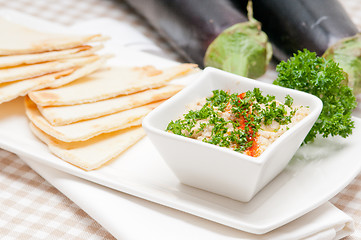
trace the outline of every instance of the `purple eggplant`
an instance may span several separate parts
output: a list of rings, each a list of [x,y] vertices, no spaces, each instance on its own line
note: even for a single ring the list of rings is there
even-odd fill
[[[331,46],[341,39],[353,36],[358,32],[357,28],[351,20],[342,6],[337,0],[253,0],[254,17],[262,23],[262,28],[267,34],[274,47],[274,56],[280,60],[286,60],[296,52],[305,48],[316,53],[320,56]],[[239,5],[242,11],[246,12],[247,0],[233,0],[234,4]]]
[[[358,32],[357,28],[341,5],[337,0],[253,0],[254,17],[262,23],[262,28],[268,36],[273,46],[274,57],[279,60],[286,60],[299,50],[308,49],[327,59],[332,59],[338,63],[348,75],[348,86],[352,88],[355,94],[361,94],[361,36]],[[235,5],[243,12],[247,12],[246,6],[248,0],[232,0]]]
[[[244,76],[255,78],[261,76],[265,71],[272,55],[272,49],[266,34],[262,32],[259,22],[253,19],[248,19],[247,14],[242,13],[236,9],[230,0],[127,0],[127,2],[155,28],[187,61],[197,63],[200,67],[207,66],[212,66]]]

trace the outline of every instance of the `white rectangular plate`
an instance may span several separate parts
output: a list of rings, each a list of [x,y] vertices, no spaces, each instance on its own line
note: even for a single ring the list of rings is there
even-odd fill
[[[91,172],[86,172],[63,161],[50,153],[46,146],[32,135],[28,127],[28,121],[24,114],[23,98],[0,105],[0,147],[38,162],[102,185],[167,206],[238,229],[252,233],[261,234],[270,231],[287,223],[321,205],[342,190],[359,172],[361,168],[361,162],[358,156],[361,143],[361,119],[354,118],[356,127],[352,136],[346,139],[337,138],[323,139],[317,139],[314,143],[300,148],[291,162],[283,172],[260,192],[254,199],[247,203],[240,202],[180,184],[153,147],[149,140],[145,138],[126,152],[102,168]],[[109,64],[136,66],[150,64],[159,67],[171,66],[177,63],[151,55],[122,48],[114,42],[110,42],[105,49],[116,55]],[[106,33],[115,38],[122,34],[115,28],[110,30],[108,24]],[[41,21],[37,19],[37,28],[47,29],[53,24],[47,23],[41,26]],[[26,16],[21,17],[17,16],[17,21],[28,21]],[[191,78],[180,80],[186,83],[193,79]],[[54,25],[54,29],[62,26]],[[97,29],[102,29],[100,24]]]

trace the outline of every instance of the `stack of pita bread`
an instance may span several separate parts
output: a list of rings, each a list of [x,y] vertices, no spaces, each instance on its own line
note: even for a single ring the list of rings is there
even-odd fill
[[[30,128],[36,136],[48,145],[50,151],[62,159],[85,170],[92,170],[98,168],[140,140],[145,134],[141,126],[142,118],[163,101],[181,90],[182,86],[167,84],[173,79],[189,72],[197,66],[190,64],[181,64],[177,66],[160,70],[151,66],[133,67],[107,67],[103,66],[108,56],[101,56],[95,53],[103,46],[98,43],[107,39],[99,34],[83,36],[41,32],[18,25],[0,18],[0,32],[4,33],[0,39],[0,103],[9,101],[20,96],[25,96],[25,102],[26,114],[30,120]]]
[[[87,35],[83,36],[77,35],[69,35],[53,33],[46,33],[27,28],[0,18],[0,32],[4,33],[0,39],[0,103],[9,101],[20,96],[24,96],[29,92],[35,90],[50,87],[57,87],[73,81],[81,77],[91,73],[100,68],[107,58],[106,56],[100,56],[95,53],[102,48],[102,44],[92,44],[106,40],[106,38],[100,35]]]
[[[168,83],[177,77],[191,72],[196,66],[192,64],[180,64],[176,66],[160,70],[151,66],[135,67],[105,67],[93,73],[61,87],[34,91],[30,92],[25,99],[26,113],[31,122],[31,129],[36,136],[48,145],[50,151],[62,159],[85,170],[91,170],[96,169],[123,152],[142,138],[146,134],[141,127],[142,118],[166,99],[172,96],[184,87]]]

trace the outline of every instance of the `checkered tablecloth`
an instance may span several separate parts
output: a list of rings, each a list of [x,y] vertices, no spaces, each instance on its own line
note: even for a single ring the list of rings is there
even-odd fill
[[[114,237],[76,205],[36,173],[14,154],[0,149],[0,239],[114,239]],[[120,0],[10,0],[0,0],[0,8],[8,8],[58,23],[69,25],[81,20],[86,20],[101,17],[109,17],[121,21],[125,21],[137,28],[168,53],[173,59],[178,57],[165,42],[128,7]],[[349,239],[361,239],[361,173],[348,187],[330,201],[354,219],[356,231]],[[340,0],[356,24],[361,28],[361,0]]]

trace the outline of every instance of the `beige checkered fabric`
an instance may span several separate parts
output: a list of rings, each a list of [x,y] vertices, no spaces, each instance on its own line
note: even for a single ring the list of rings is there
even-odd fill
[[[76,205],[37,174],[15,155],[0,149],[0,239],[111,239],[115,239],[110,234]],[[78,21],[91,19],[99,17],[107,17],[130,23],[151,39],[174,59],[179,58],[165,42],[128,7],[120,0],[0,0],[0,8],[8,8],[48,20],[67,25],[72,24]],[[331,202],[355,219],[356,232],[346,239],[351,240],[361,239],[361,174],[348,187],[331,200]],[[361,0],[340,0],[356,24],[361,28]]]
[[[0,239],[80,239],[98,240],[101,239],[115,239],[104,229],[75,204],[47,182],[15,155],[4,150],[0,150]]]
[[[361,174],[359,174],[347,187],[330,201],[332,203],[337,207],[346,213],[354,219],[355,227],[355,232],[349,237],[345,238],[345,240],[357,240],[361,239]]]

